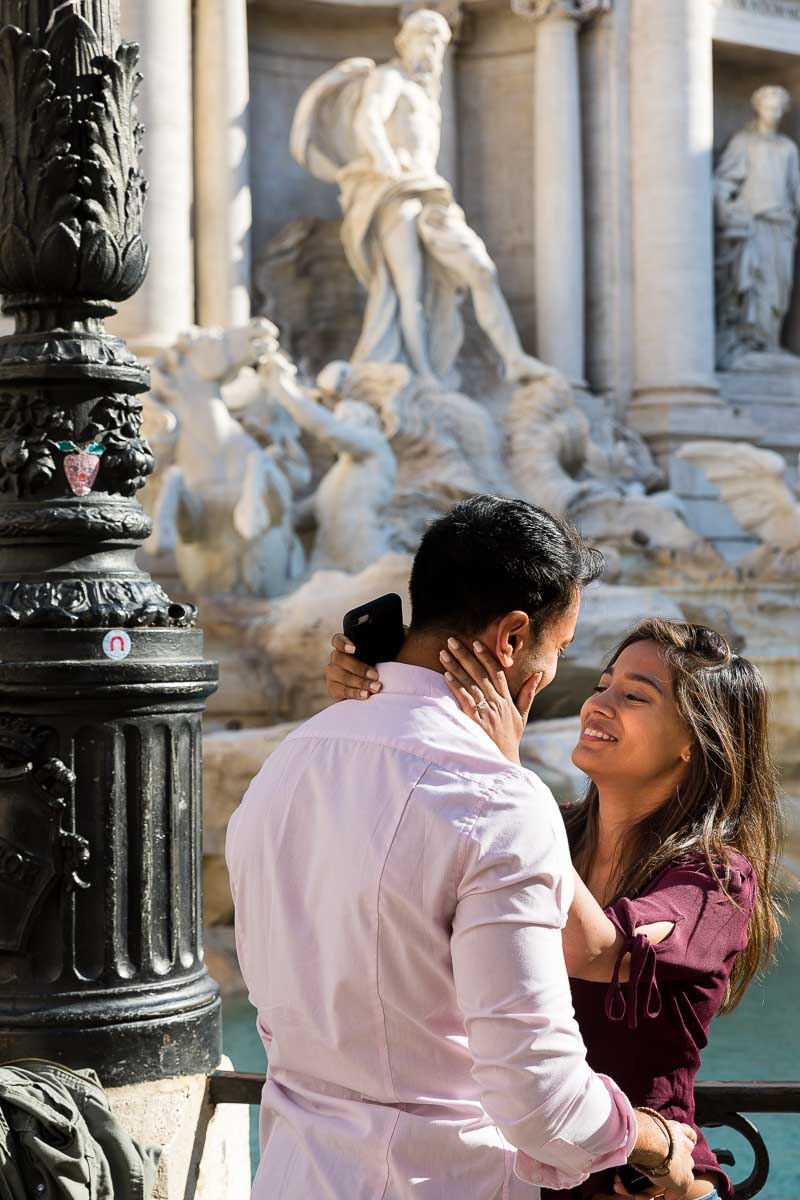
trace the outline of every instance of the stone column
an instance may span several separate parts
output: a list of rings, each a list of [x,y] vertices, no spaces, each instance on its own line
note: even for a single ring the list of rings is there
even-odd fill
[[[714,372],[713,236],[712,224],[712,153],[713,119],[711,6],[691,0],[636,0],[631,13],[631,128],[634,292],[635,380],[629,419],[662,456],[685,438],[717,430],[721,412]]]
[[[583,207],[580,95],[577,39],[581,22],[607,7],[604,0],[512,0],[514,12],[539,20],[534,71],[534,285],[536,304],[536,354],[544,361],[558,367],[576,386],[585,387],[585,319]]]
[[[246,0],[197,0],[195,22],[195,142],[197,303],[199,324],[228,326],[245,323],[250,317],[252,208],[249,155],[249,72]]]
[[[121,19],[123,36],[140,44],[147,63],[147,79],[139,99],[140,117],[147,131],[143,164],[150,183],[149,202],[145,214],[144,231],[151,248],[151,261],[144,285],[109,325],[110,330],[127,339],[134,352],[148,357],[175,340],[176,335],[194,322],[194,253],[191,227],[193,198],[191,0],[128,0],[122,7]]]

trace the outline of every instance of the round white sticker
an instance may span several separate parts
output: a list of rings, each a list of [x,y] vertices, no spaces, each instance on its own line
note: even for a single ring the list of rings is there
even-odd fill
[[[131,651],[132,645],[131,638],[124,629],[111,630],[105,635],[102,645],[104,654],[110,659],[117,661],[127,658]]]

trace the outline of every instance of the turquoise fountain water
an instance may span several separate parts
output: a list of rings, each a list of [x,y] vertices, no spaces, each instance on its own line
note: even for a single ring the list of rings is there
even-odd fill
[[[800,994],[800,896],[793,897],[778,961],[763,982],[752,985],[737,1011],[712,1023],[710,1042],[704,1055],[701,1078],[724,1080],[775,1080],[800,1078],[800,1022],[798,1018],[798,998]],[[753,1114],[752,1119],[766,1140],[771,1162],[769,1181],[760,1196],[763,1200],[797,1200],[800,1196],[800,1116],[791,1114],[774,1116]],[[254,1011],[245,1000],[230,1002],[224,1008],[224,1049],[238,1070],[264,1071],[265,1055],[255,1030]],[[752,1164],[752,1155],[743,1139],[730,1130],[711,1130],[711,1145],[731,1149],[738,1163],[731,1171],[734,1178],[745,1178]],[[251,1109],[251,1140],[254,1170],[258,1159],[257,1109]]]

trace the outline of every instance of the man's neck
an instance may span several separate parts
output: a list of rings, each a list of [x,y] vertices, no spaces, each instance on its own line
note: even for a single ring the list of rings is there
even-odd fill
[[[445,648],[446,638],[440,634],[410,633],[396,659],[397,663],[425,668],[443,674],[444,668],[439,658],[440,652]]]

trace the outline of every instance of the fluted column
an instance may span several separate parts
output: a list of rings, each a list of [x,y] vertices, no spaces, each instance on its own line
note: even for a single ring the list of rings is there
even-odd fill
[[[195,15],[195,97],[196,256],[198,321],[203,325],[232,325],[244,323],[250,316],[252,210],[248,135],[249,71],[246,0],[197,0]]]
[[[121,13],[123,36],[140,44],[147,64],[147,82],[139,98],[140,117],[147,131],[143,157],[144,170],[150,182],[149,203],[145,212],[144,232],[151,249],[151,266],[143,286],[108,327],[125,338],[136,353],[148,356],[173,343],[177,334],[194,322],[194,254],[192,230],[193,187],[191,0],[126,0]]]
[[[710,5],[691,0],[636,0],[631,13],[631,121],[634,291],[635,382],[629,420],[663,452],[683,434],[707,430],[708,408],[719,406],[714,371],[712,180],[713,108],[711,14]]]
[[[536,354],[544,361],[557,366],[574,384],[583,385],[585,369],[585,322],[583,178],[581,142],[580,86],[578,56],[578,35],[581,23],[607,7],[603,0],[512,0],[513,11],[538,21],[534,74],[534,284],[536,311]]]

